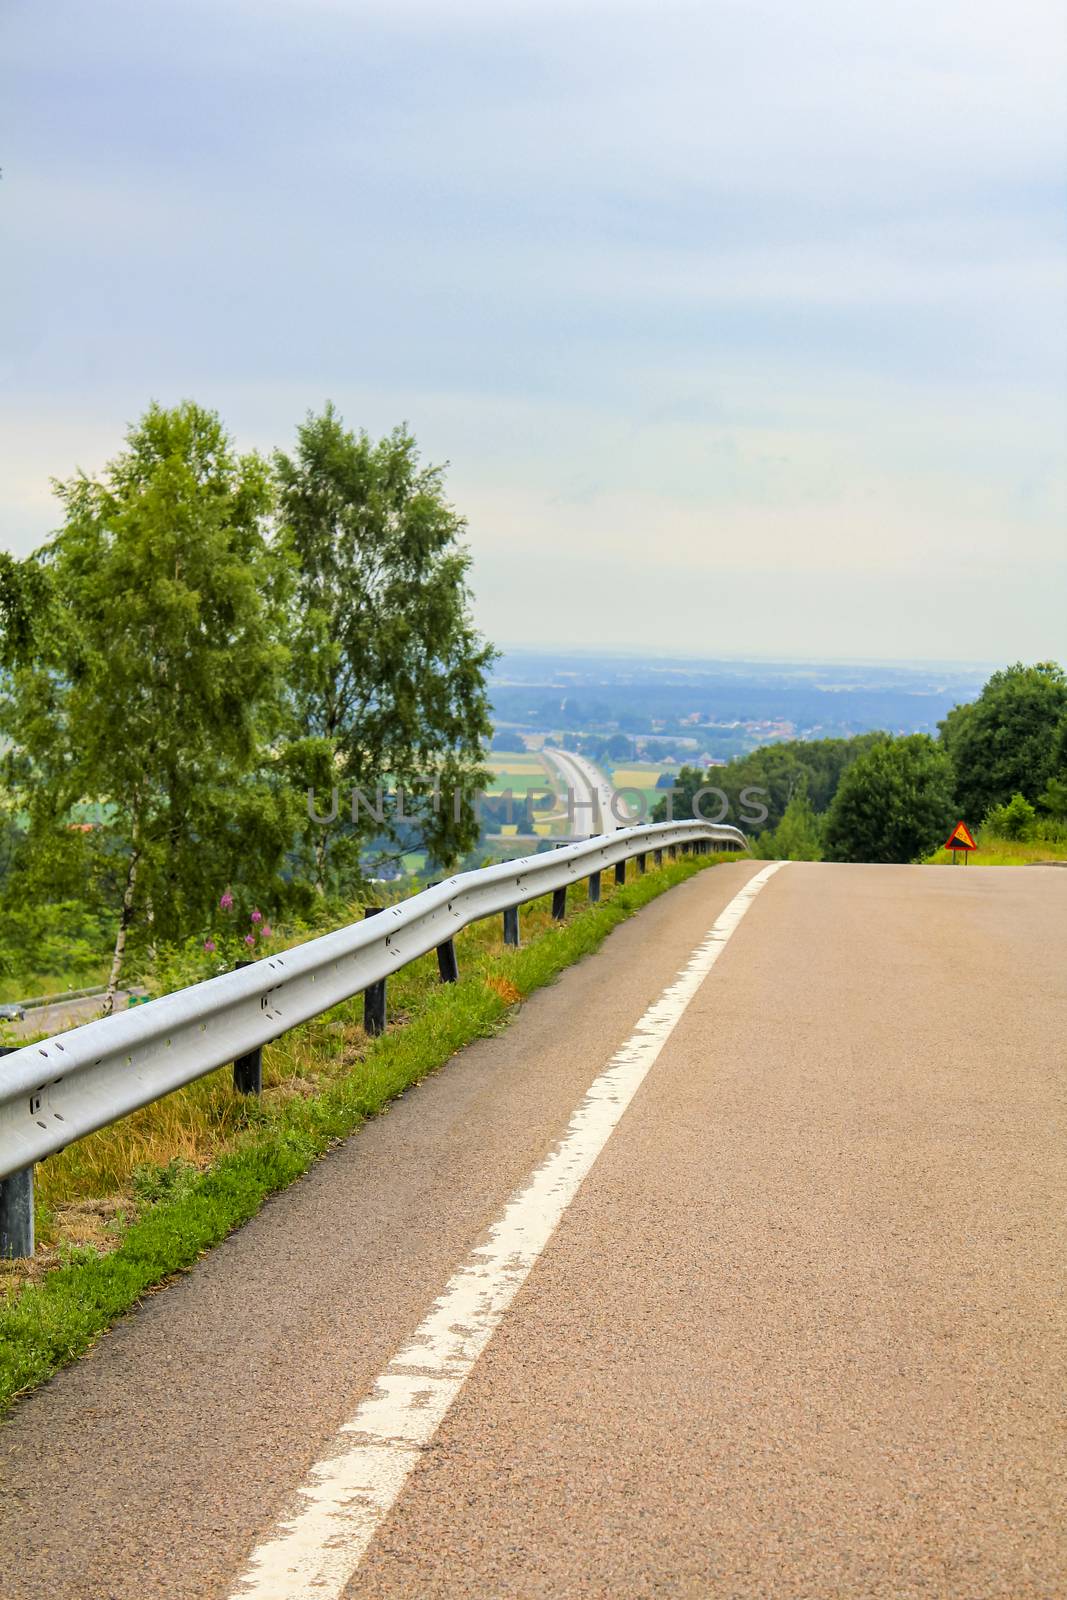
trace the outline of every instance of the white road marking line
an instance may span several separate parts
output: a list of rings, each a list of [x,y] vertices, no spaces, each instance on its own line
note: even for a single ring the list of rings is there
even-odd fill
[[[657,1057],[755,897],[783,863],[775,861],[755,874],[730,902],[677,977],[643,1015],[630,1038],[615,1053],[574,1114],[562,1141],[510,1200],[487,1237],[452,1278],[408,1344],[398,1351],[299,1491],[293,1513],[281,1520],[276,1533],[253,1551],[231,1600],[337,1600],[357,1569],[375,1534],[399,1497],[408,1478]]]

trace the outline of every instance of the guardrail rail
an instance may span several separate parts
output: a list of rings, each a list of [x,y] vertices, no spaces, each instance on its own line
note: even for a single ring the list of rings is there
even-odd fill
[[[127,1011],[95,1020],[60,1035],[8,1051],[0,1063],[0,1257],[33,1255],[33,1165],[88,1134],[232,1061],[237,1092],[259,1093],[262,1046],[294,1027],[363,992],[367,1032],[380,1034],[386,1022],[386,979],[412,960],[436,950],[442,982],[459,978],[453,936],[471,923],[502,913],[505,943],[519,944],[519,906],[551,893],[553,917],[564,918],[568,886],[586,878],[589,900],[599,900],[601,873],[611,867],[623,882],[627,861],[635,856],[641,873],[651,852],[658,862],[680,850],[747,849],[746,837],[736,827],[695,820],[633,826],[534,855],[453,876],[397,904],[369,911],[365,920]]]

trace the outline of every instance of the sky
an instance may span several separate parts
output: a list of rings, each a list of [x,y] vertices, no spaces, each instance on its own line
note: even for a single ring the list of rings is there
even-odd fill
[[[2,1],[0,37],[0,542],[23,554],[58,524],[49,478],[101,470],[147,402],[192,398],[219,411],[241,449],[291,445],[298,420],[331,398],[352,426],[380,433],[405,420],[467,520],[476,619],[496,643],[702,654],[994,661],[1067,657],[1067,26],[1054,0],[897,0],[889,7],[839,0],[372,0]]]

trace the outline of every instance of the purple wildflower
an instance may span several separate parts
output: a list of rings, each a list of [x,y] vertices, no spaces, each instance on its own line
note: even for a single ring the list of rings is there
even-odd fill
[[[210,938],[204,940],[204,950],[209,953],[215,952],[216,948],[216,944],[214,940]]]
[[[251,932],[245,936],[244,942],[249,946],[255,945],[255,937]]]
[[[261,938],[268,939],[272,937],[272,930],[269,924],[264,923],[259,932]]]
[[[224,913],[232,910],[234,904],[234,900],[231,892],[228,888],[222,895],[219,902],[219,907]]]
[[[259,923],[262,919],[262,914],[257,908],[252,911],[251,916],[251,920],[253,924]]]

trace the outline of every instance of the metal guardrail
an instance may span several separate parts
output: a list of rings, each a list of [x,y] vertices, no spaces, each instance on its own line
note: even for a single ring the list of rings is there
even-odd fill
[[[675,855],[680,847],[747,849],[746,837],[734,827],[697,821],[636,825],[536,855],[457,875],[355,924],[140,1006],[7,1053],[0,1062],[0,1256],[30,1255],[33,1250],[32,1165],[75,1141],[231,1061],[237,1089],[258,1093],[261,1046],[362,991],[368,1032],[381,1032],[385,1025],[385,979],[412,960],[436,950],[443,981],[458,977],[452,936],[472,923],[503,912],[505,942],[519,943],[518,906],[551,893],[555,918],[564,917],[567,887],[587,878],[590,900],[599,899],[601,872],[613,866],[620,882],[632,856],[643,871],[648,853]]]

